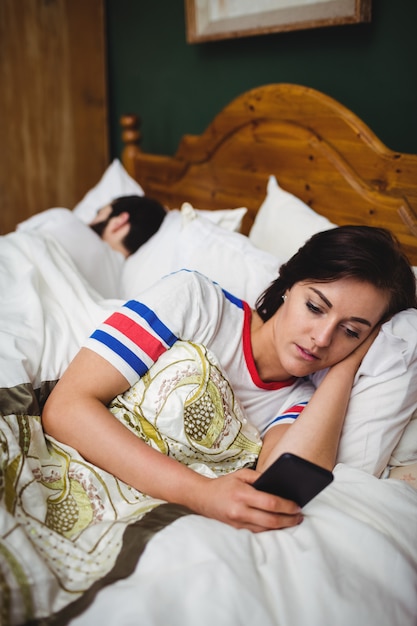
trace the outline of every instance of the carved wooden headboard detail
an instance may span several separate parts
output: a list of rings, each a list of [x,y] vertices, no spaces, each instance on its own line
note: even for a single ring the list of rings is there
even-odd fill
[[[139,118],[133,115],[123,116],[121,121],[124,146],[122,160],[127,170],[141,185],[147,194],[160,200],[169,208],[178,208],[185,200],[202,209],[221,209],[242,206],[249,207],[243,231],[247,233],[264,198],[268,176],[274,173],[281,187],[300,198],[316,211],[339,225],[353,223],[388,227],[396,234],[413,264],[417,266],[417,155],[394,152],[385,146],[363,121],[348,109],[330,97],[308,87],[289,84],[273,84],[253,89],[239,96],[221,111],[200,136],[184,135],[174,156],[154,155],[143,152],[140,147]]]

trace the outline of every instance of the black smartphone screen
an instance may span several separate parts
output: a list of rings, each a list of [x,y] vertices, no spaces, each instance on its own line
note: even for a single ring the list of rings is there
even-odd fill
[[[300,457],[291,453],[284,453],[269,467],[265,471],[253,484],[256,489],[268,492],[293,501],[302,507],[306,504],[330,483],[332,482],[333,476],[332,472]]]

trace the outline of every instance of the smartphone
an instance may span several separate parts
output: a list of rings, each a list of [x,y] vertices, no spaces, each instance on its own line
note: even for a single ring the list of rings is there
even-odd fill
[[[284,453],[270,466],[266,470],[253,484],[256,489],[268,492],[293,501],[302,507],[306,504],[328,485],[332,482],[333,478],[332,472],[300,457],[291,453]]]

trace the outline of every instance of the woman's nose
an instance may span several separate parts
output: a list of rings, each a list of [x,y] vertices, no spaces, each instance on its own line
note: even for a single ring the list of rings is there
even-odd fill
[[[312,338],[316,346],[321,347],[328,347],[331,343],[333,336],[334,332],[334,328],[333,324],[329,321],[324,321],[321,323],[317,324],[313,330],[312,334]]]

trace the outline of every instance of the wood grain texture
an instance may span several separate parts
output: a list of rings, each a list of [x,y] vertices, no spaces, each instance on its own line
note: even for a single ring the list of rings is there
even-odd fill
[[[54,206],[72,208],[99,179],[108,163],[109,155],[105,45],[104,0],[3,0],[0,4],[0,134],[1,141],[0,162],[0,233],[4,234],[14,229],[17,223],[35,213]]]
[[[184,136],[175,155],[171,157],[143,153],[134,136],[134,120],[130,120],[130,135],[122,158],[128,170],[140,183],[146,192],[175,209],[185,200],[202,209],[231,208],[245,205],[249,209],[244,228],[247,233],[265,196],[266,185],[269,175],[274,174],[282,187],[300,198],[315,210],[337,224],[367,224],[387,227],[396,234],[413,264],[417,265],[417,155],[399,153],[388,149],[356,115],[332,98],[308,87],[289,84],[276,84],[257,88],[242,94],[222,110],[200,136]]]

